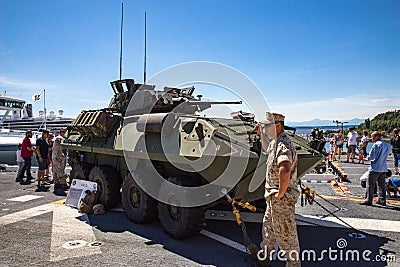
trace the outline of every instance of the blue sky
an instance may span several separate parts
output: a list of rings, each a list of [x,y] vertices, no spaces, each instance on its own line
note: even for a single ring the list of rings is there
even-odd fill
[[[191,61],[210,61],[222,63],[237,69],[252,79],[261,89],[273,110],[284,113],[291,122],[315,119],[344,120],[372,117],[378,113],[400,108],[400,1],[215,1],[125,1],[123,78],[131,77],[141,83],[143,75],[143,14],[147,10],[147,72],[149,76],[173,65]],[[0,89],[9,95],[30,99],[32,95],[46,88],[48,110],[64,109],[66,115],[75,116],[83,109],[100,108],[106,106],[112,95],[109,82],[119,78],[119,31],[121,0],[66,1],[28,0],[0,0]],[[212,89],[200,86],[199,91],[221,100],[234,98],[221,89]],[[34,102],[35,116],[43,104]]]

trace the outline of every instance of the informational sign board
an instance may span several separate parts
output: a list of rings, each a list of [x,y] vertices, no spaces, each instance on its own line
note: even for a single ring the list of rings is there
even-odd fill
[[[85,195],[86,190],[90,190],[92,192],[97,191],[97,183],[95,182],[87,181],[78,179],[74,179],[71,184],[67,197],[66,202],[65,204],[72,207],[78,208],[79,203],[80,201]]]

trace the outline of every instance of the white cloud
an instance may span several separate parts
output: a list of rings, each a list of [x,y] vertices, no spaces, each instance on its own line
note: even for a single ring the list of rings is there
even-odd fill
[[[271,103],[272,110],[283,113],[289,121],[304,121],[311,120],[316,118],[328,120],[349,120],[355,118],[372,118],[377,114],[396,109],[400,109],[400,94],[395,94],[391,97],[385,96],[373,96],[365,94],[356,94],[342,98],[328,99],[299,103]]]
[[[45,82],[23,81],[19,80],[11,79],[5,76],[0,75],[0,86],[5,86],[14,88],[29,89],[34,89],[36,90],[44,88],[51,88],[56,86],[52,84]]]

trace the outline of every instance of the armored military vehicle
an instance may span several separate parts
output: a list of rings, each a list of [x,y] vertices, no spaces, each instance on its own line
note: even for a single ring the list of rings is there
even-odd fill
[[[135,223],[146,223],[159,218],[164,229],[171,236],[178,239],[188,237],[201,230],[207,209],[226,202],[226,194],[235,200],[252,203],[260,208],[264,208],[265,202],[263,198],[264,191],[265,161],[259,138],[254,129],[255,124],[254,115],[244,112],[234,112],[231,119],[222,119],[199,116],[198,113],[218,104],[233,104],[241,102],[213,102],[203,101],[201,96],[194,96],[194,86],[180,89],[166,87],[158,92],[154,86],[135,83],[133,79],[125,79],[111,82],[114,95],[108,107],[103,109],[82,111],[68,129],[64,145],[69,151],[69,164],[73,167],[69,179],[87,179],[98,183],[99,200],[108,210],[121,202],[128,218]],[[298,170],[299,178],[321,161],[322,155],[303,139],[288,130],[288,134],[295,145],[299,157]],[[174,185],[179,186],[177,191]]]

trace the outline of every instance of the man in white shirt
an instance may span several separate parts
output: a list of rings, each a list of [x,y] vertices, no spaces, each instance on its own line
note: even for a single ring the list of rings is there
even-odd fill
[[[355,132],[353,127],[349,128],[349,132],[347,136],[347,159],[346,161],[348,164],[350,156],[351,154],[352,163],[354,163],[355,154],[358,140],[358,136],[359,137],[356,131]]]

